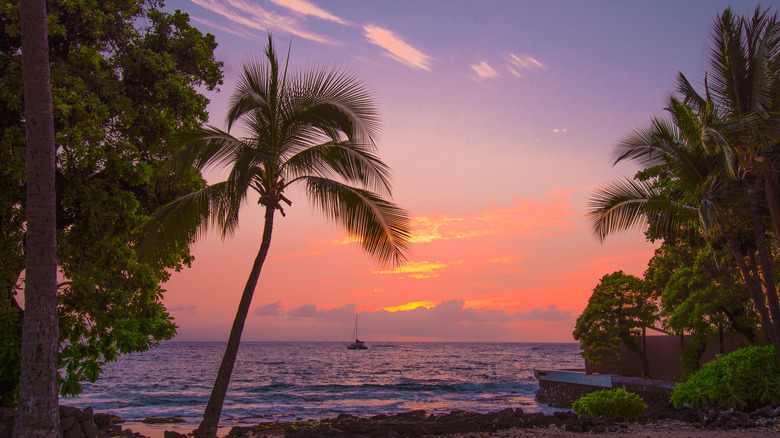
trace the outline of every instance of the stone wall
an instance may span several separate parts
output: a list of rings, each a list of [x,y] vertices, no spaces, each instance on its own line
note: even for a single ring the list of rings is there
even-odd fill
[[[551,407],[564,408],[570,409],[573,402],[591,392],[615,388],[621,388],[627,391],[638,394],[650,406],[666,407],[669,403],[669,397],[675,384],[672,382],[630,377],[602,375],[597,381],[594,376],[579,372],[535,370],[535,374],[539,382],[540,388],[537,392],[535,398],[538,402],[546,404]],[[587,383],[598,383],[593,385]]]

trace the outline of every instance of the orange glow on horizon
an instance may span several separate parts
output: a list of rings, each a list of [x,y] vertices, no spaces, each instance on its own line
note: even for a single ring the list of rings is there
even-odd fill
[[[417,302],[412,302],[398,306],[392,307],[385,307],[380,310],[385,310],[390,312],[407,311],[413,310],[418,308],[423,307],[427,309],[435,306],[440,303],[432,301],[415,301]]]

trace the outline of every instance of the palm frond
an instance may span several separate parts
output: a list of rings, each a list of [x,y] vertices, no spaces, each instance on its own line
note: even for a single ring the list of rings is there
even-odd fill
[[[291,176],[291,179],[311,175],[332,179],[339,178],[350,184],[358,184],[372,191],[391,195],[390,170],[377,156],[371,153],[365,148],[359,147],[349,142],[329,142],[304,149],[287,159],[285,164]]]
[[[307,190],[315,206],[322,210],[328,218],[341,225],[353,236],[359,239],[364,250],[379,262],[396,266],[403,264],[406,260],[411,226],[410,218],[407,212],[393,203],[369,191],[352,187],[326,178],[308,177],[306,181]]]
[[[673,201],[664,195],[650,184],[642,181],[625,180],[612,183],[596,191],[589,203],[589,210],[586,214],[586,219],[589,223],[596,237],[602,242],[610,235],[616,232],[639,228],[648,224],[650,218],[658,230],[671,230],[675,224],[681,224],[680,218],[684,218],[687,223],[691,217],[696,218],[695,210]]]
[[[145,260],[154,260],[174,254],[178,254],[180,249],[201,237],[206,231],[215,217],[214,213],[223,210],[227,195],[227,187],[225,183],[218,183],[180,197],[158,209],[141,227],[141,232],[144,238],[137,247],[139,257]]]

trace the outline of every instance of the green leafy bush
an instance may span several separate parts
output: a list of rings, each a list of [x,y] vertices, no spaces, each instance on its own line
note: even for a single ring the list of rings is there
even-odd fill
[[[695,407],[709,407],[750,411],[766,405],[777,406],[780,402],[780,363],[772,346],[752,346],[738,350],[706,364],[686,381],[677,385],[671,394],[671,402],[678,409],[687,402]]]
[[[593,416],[606,416],[616,421],[629,421],[638,418],[643,415],[647,407],[647,405],[639,395],[631,393],[619,388],[609,390],[602,390],[590,393],[583,397],[573,403],[572,408],[577,414],[585,414]]]

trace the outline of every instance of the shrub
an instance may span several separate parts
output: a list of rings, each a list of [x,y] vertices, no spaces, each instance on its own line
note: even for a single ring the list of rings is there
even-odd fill
[[[585,414],[593,416],[606,416],[616,421],[628,421],[638,418],[643,415],[647,407],[647,405],[639,395],[631,393],[619,388],[609,390],[602,390],[590,393],[583,397],[573,403],[572,408],[577,414]]]
[[[745,411],[750,411],[766,405],[777,406],[780,402],[780,362],[773,347],[769,346],[752,346],[738,350],[706,364],[698,371],[690,376],[688,380],[677,385],[671,394],[671,403],[678,409],[687,402],[695,407],[711,407],[721,409],[735,409]]]

